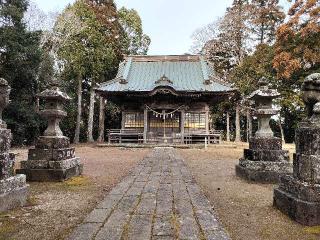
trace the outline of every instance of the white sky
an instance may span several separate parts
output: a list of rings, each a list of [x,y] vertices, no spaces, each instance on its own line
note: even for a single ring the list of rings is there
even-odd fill
[[[118,8],[124,6],[127,8],[133,8],[137,10],[142,19],[143,23],[144,32],[150,36],[152,41],[148,54],[183,54],[188,52],[192,44],[191,35],[196,29],[214,21],[219,17],[223,15],[227,7],[230,6],[233,0],[150,0],[114,0],[117,4]],[[61,10],[69,3],[71,3],[75,0],[56,0],[52,1],[44,0],[33,0],[42,9],[46,11]],[[288,4],[286,0],[282,0],[283,4],[287,6]]]

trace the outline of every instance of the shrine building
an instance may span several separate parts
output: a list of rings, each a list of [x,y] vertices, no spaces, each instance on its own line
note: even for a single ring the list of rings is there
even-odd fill
[[[182,144],[208,141],[208,143],[217,142],[220,140],[220,132],[214,130],[210,121],[210,106],[216,104],[233,96],[236,90],[219,79],[203,57],[198,55],[183,55],[179,56],[127,56],[123,62],[119,65],[119,69],[115,79],[103,83],[96,91],[101,97],[118,105],[122,112],[122,118],[121,129],[113,129],[108,132],[109,143],[114,142],[123,143],[127,142],[150,143],[177,143]]]

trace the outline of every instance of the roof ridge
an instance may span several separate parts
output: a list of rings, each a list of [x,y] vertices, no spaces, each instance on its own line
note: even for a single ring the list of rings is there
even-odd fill
[[[187,61],[191,62],[200,61],[200,59],[201,55],[130,55],[125,57],[126,60],[131,58],[133,62],[171,62],[169,61],[176,62],[180,62]]]

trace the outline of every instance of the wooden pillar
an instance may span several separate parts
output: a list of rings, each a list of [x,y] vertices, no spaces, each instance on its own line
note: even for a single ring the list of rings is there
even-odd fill
[[[206,134],[209,134],[209,111],[206,111],[206,115],[205,113],[206,119]]]
[[[126,114],[126,112],[122,111],[121,126],[121,130],[124,130],[125,128]]]
[[[100,143],[104,142],[105,126],[105,100],[101,95],[100,98],[100,103],[99,120],[99,131],[98,140],[96,140]]]
[[[185,109],[181,110],[181,143],[184,144],[184,140],[185,130],[184,125],[185,127],[185,110],[183,110]]]
[[[235,142],[240,142],[241,140],[240,124],[240,107],[237,103],[236,110],[236,121],[235,123],[236,127],[236,131]]]
[[[147,142],[147,138],[148,126],[148,111],[146,107],[144,109],[144,125],[143,140],[144,144],[148,143]]]
[[[227,133],[226,138],[227,142],[230,142],[230,115],[228,111],[226,113],[226,123],[227,121],[226,125],[227,123],[226,129],[227,127]]]

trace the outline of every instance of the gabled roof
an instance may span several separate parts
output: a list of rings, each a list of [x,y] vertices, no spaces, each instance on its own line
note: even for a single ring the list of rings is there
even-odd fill
[[[234,90],[229,86],[220,82],[215,75],[213,70],[209,66],[202,56],[194,55],[182,55],[180,56],[130,56],[126,57],[124,62],[119,65],[118,73],[115,79],[102,84],[98,91],[107,92],[151,92],[158,88],[165,87],[171,88],[177,92],[226,92]]]

